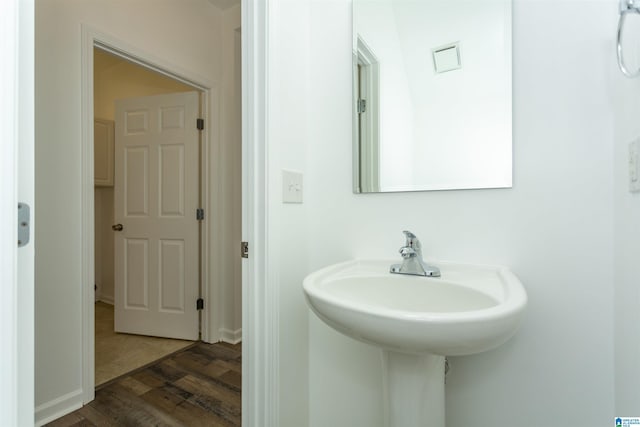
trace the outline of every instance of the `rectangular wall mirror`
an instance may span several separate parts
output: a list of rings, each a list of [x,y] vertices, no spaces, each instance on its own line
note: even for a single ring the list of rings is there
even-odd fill
[[[358,193],[492,188],[512,187],[512,99],[511,0],[353,0],[353,111],[354,191]]]

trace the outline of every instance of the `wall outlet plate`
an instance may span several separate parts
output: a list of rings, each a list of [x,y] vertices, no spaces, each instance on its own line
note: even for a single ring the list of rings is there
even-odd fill
[[[286,170],[282,170],[283,198],[283,203],[303,203],[303,174],[299,172],[292,171]]]

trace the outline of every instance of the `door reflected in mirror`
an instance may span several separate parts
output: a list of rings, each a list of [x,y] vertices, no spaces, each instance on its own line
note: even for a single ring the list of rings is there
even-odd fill
[[[464,1],[438,0],[353,0],[353,98],[354,192],[359,193],[460,189],[503,188],[512,187],[512,109],[511,0],[484,0]]]

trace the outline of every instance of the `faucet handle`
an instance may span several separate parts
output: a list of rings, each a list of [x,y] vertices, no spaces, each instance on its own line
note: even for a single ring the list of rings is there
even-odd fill
[[[403,231],[407,239],[415,239],[417,236],[410,231],[406,230]]]
[[[416,235],[411,232],[412,231],[404,230],[403,233],[405,234],[406,238],[406,246],[413,248],[417,250],[420,250],[420,243]]]

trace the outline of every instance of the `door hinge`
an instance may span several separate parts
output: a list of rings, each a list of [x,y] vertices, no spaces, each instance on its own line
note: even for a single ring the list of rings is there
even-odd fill
[[[204,119],[200,118],[198,118],[197,121],[197,129],[199,130],[203,130],[204,128]]]
[[[364,99],[358,99],[357,102],[357,113],[361,114],[366,112],[366,100]]]
[[[203,310],[204,308],[204,302],[203,298],[198,298],[197,301],[196,306],[197,310]]]
[[[249,256],[249,246],[248,242],[244,241],[242,241],[241,244],[241,257],[244,258],[248,258]]]
[[[200,221],[203,220],[204,220],[204,209],[200,208],[198,208],[196,214],[196,219]]]
[[[18,230],[17,241],[18,247],[22,247],[28,245],[30,238],[30,208],[28,204],[18,203]]]

